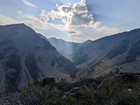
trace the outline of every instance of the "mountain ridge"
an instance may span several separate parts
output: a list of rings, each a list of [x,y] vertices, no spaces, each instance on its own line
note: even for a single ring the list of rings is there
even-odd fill
[[[132,66],[134,66],[134,67],[139,64],[140,62],[135,60],[140,56],[140,49],[139,45],[140,39],[140,28],[129,31],[125,32],[124,32],[109,36],[104,37],[94,41],[88,41],[88,43],[85,42],[84,44],[82,43],[79,45],[81,46],[76,49],[73,49],[73,53],[69,56],[71,56],[71,61],[81,70],[78,75],[83,74],[88,71],[90,72],[91,76],[94,76],[96,74],[100,74],[96,76],[98,76],[105,73],[110,73],[108,72],[114,71],[118,68],[124,67],[124,69],[129,71],[130,67],[132,70],[130,71],[135,71]],[[129,68],[125,69],[127,64],[131,65]],[[136,69],[139,70],[139,67],[137,66]],[[133,62],[136,62],[136,65],[133,64]],[[55,46],[57,49],[57,44]],[[58,52],[60,50],[59,48]],[[84,71],[83,72],[83,73],[80,72]]]
[[[18,90],[19,88],[24,86],[31,82],[36,81],[42,79],[46,77],[63,78],[71,78],[70,75],[71,74],[75,72],[77,70],[74,64],[64,57],[58,52],[57,52],[56,48],[51,45],[45,37],[40,34],[36,33],[33,29],[29,27],[24,24],[16,24],[12,25],[0,26],[0,72],[1,70],[0,79],[0,88],[1,88],[0,92],[13,92]]]

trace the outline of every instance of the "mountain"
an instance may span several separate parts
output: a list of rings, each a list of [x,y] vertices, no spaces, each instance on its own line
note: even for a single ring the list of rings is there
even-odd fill
[[[91,41],[89,40],[83,43],[77,44],[78,47],[74,48],[73,46],[73,53],[68,57],[66,58],[70,58],[70,59],[81,71],[76,75],[80,76],[83,75],[81,76],[89,77],[89,75],[95,77],[108,73],[112,71],[119,71],[136,72],[140,72],[140,48],[140,29],[136,29],[129,32],[125,32],[116,34],[111,36],[109,36],[93,41]],[[63,50],[59,49],[62,48],[63,45],[64,47],[66,42],[61,45],[61,47],[57,45],[59,44],[53,44],[63,56],[63,52],[65,48]]]
[[[140,29],[136,29],[129,32],[125,32],[110,36],[106,37],[100,39],[86,44],[73,53],[73,59],[74,63],[78,65],[79,68],[83,69],[82,73],[80,74],[84,74],[88,75],[88,74],[94,77],[98,77],[100,75],[104,75],[112,71],[113,72],[140,72],[140,49]]]
[[[57,50],[58,51],[64,56],[70,60],[72,61],[72,56],[75,50],[79,48],[81,45],[80,43],[68,42],[61,39],[58,39],[54,37],[52,38],[47,39],[49,40],[49,41]]]
[[[54,37],[50,38],[48,40],[51,44],[52,45],[56,48],[58,52],[59,52],[65,57],[71,61],[74,62],[73,60],[73,56],[74,54],[78,49],[86,44],[90,43],[91,42],[93,41],[89,40],[88,40],[82,43],[70,42],[68,42],[62,39],[58,39]]]
[[[77,70],[75,66],[69,60],[64,57],[50,44],[46,38],[41,35],[37,33],[29,27],[23,24],[14,24],[16,25],[12,25],[0,26],[0,92],[7,91],[11,92],[16,91],[21,87],[22,87],[31,82],[42,79],[45,77],[65,78],[69,78],[72,73]]]

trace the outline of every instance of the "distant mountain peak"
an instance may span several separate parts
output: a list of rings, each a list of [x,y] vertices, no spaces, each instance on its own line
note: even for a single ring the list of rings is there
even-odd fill
[[[48,39],[51,40],[60,41],[67,42],[65,40],[54,37]]]

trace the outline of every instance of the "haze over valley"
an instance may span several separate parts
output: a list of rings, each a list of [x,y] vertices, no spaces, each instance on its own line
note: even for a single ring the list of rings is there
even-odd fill
[[[48,0],[39,1],[31,0],[18,0],[14,1],[4,0],[0,0],[0,105],[140,105],[140,30],[140,24],[139,20],[140,14],[138,13],[140,8],[140,0],[129,0],[125,1],[119,0],[55,0]]]

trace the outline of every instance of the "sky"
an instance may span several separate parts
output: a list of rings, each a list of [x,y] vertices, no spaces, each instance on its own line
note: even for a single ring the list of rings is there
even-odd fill
[[[47,38],[55,37],[57,38],[75,42],[82,42],[88,40],[95,40],[100,38],[118,33],[125,31],[128,31],[136,28],[140,28],[140,20],[139,22],[140,16],[140,0],[0,0],[0,25],[2,25],[24,23],[32,28],[37,32],[42,34],[43,35]]]

